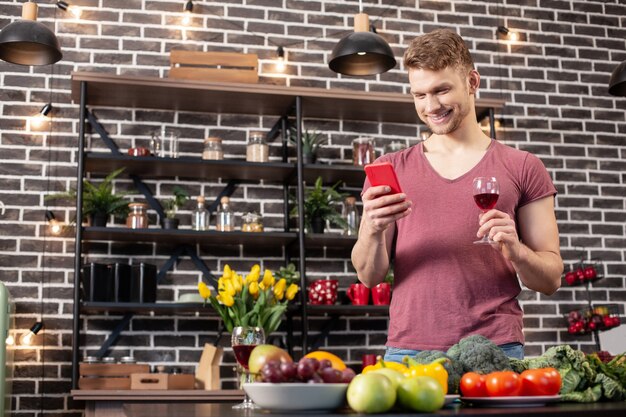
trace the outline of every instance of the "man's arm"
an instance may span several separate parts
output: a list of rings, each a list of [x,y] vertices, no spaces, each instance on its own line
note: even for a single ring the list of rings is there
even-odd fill
[[[522,282],[529,288],[547,295],[551,295],[560,287],[563,264],[560,254],[560,245],[557,224],[554,211],[554,198],[549,196],[530,203],[519,209],[518,214],[518,224],[522,242],[518,238],[514,222],[507,214],[494,210],[486,213],[481,219],[481,226],[478,233],[480,236],[488,231],[490,237],[498,243],[498,248],[506,259],[510,260]]]
[[[393,238],[395,231],[395,221],[409,214],[411,205],[404,194],[385,195],[389,190],[386,186],[369,187],[363,195],[363,212],[358,239],[352,251],[352,263],[357,272],[358,279],[369,288],[373,287],[383,281],[389,267],[390,257]]]

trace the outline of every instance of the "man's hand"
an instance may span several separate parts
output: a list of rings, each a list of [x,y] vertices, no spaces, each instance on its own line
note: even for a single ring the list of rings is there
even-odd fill
[[[496,242],[491,246],[500,251],[505,258],[512,262],[518,262],[522,254],[522,246],[518,236],[515,221],[506,213],[493,209],[481,215],[479,221],[480,227],[476,235],[480,238],[487,234],[490,240]]]
[[[362,195],[363,207],[363,215],[362,226],[367,233],[372,234],[381,233],[388,229],[395,221],[408,215],[411,211],[411,201],[407,200],[404,193],[388,195],[391,187],[385,186],[372,186]]]

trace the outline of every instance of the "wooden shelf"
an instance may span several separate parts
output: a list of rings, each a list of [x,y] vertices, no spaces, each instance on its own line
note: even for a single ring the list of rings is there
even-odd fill
[[[337,234],[327,233],[322,234],[305,234],[305,248],[321,248],[325,247],[336,248],[352,248],[356,242],[356,236],[345,236]]]
[[[252,181],[258,181],[263,180],[275,182],[286,182],[295,175],[295,164],[287,163],[258,163],[241,160],[229,160],[211,161],[188,157],[174,158],[144,157],[135,157],[123,155],[114,155],[107,153],[98,153],[88,152],[85,156],[85,168],[87,172],[102,174],[108,174],[114,170],[125,167],[124,174],[133,174],[145,177],[193,177],[199,179],[214,179]]]
[[[311,316],[338,315],[343,316],[362,316],[366,315],[375,316],[388,316],[389,312],[389,306],[385,305],[344,305],[340,304],[328,305],[309,305],[307,307],[307,314]]]
[[[197,231],[184,229],[168,230],[158,228],[138,229],[131,229],[123,227],[85,227],[83,233],[83,240],[92,241],[115,241],[138,242],[155,242],[163,244],[200,244],[213,246],[230,245],[244,245],[252,247],[261,247],[284,246],[296,241],[298,234],[291,232],[271,232],[253,233],[236,231],[230,232],[204,231]]]
[[[316,179],[321,176],[324,183],[327,184],[332,185],[339,181],[345,182],[346,186],[360,188],[362,187],[366,176],[363,167],[350,165],[335,165],[313,164],[304,165],[304,178],[308,185],[313,185]]]
[[[142,77],[101,73],[81,72],[73,72],[72,77],[72,98],[75,103],[80,103],[80,83],[85,81],[87,89],[87,106],[121,107],[234,114],[245,114],[271,116],[281,116],[294,109],[297,97],[301,97],[303,117],[308,118],[413,124],[420,123],[415,111],[413,100],[409,94],[279,86],[266,84],[251,84],[223,83],[150,77]],[[505,101],[490,99],[476,99],[476,115],[483,115],[491,108],[497,109],[503,107]]]
[[[279,163],[275,162],[263,163],[248,162],[243,160],[231,160],[211,161],[187,157],[175,158],[135,157],[124,155],[115,155],[103,152],[86,152],[85,157],[85,171],[105,175],[119,168],[126,168],[124,174],[146,177],[192,177],[202,179],[212,179],[254,181],[266,181],[296,184],[296,163]],[[337,165],[309,164],[304,166],[304,180],[312,185],[319,175],[326,184],[333,184],[340,181],[351,187],[362,187],[365,177],[363,167],[348,165]]]
[[[216,315],[215,311],[209,306],[205,306],[201,303],[175,303],[171,302],[165,303],[141,303],[119,302],[83,302],[81,305],[81,312],[89,314],[100,313],[117,313],[121,314],[128,313],[136,313],[141,314],[150,313],[169,315],[176,313],[195,313],[199,312],[203,315],[212,316]]]

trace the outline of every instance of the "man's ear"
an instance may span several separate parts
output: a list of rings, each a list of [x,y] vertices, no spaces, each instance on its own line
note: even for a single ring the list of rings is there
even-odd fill
[[[475,94],[478,89],[480,85],[480,74],[474,69],[472,69],[469,74],[468,76],[468,80],[469,90],[470,94]]]

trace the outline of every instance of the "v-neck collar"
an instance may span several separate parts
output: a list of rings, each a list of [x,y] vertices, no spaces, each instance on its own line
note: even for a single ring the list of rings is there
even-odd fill
[[[455,183],[460,181],[471,174],[479,168],[483,164],[487,157],[493,150],[496,141],[492,139],[485,153],[477,163],[469,170],[460,176],[453,179],[445,178],[433,167],[431,163],[428,159],[425,154],[424,147],[424,142],[420,143],[419,150],[421,157],[430,171],[437,177],[442,181],[449,183]]]

